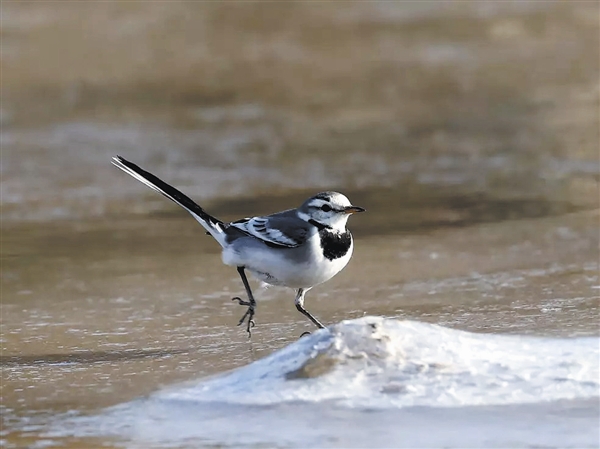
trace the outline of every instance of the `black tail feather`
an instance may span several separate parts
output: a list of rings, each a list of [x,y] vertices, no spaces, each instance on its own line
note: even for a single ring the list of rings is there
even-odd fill
[[[115,165],[121,164],[139,176],[155,186],[157,191],[167,198],[191,212],[212,225],[223,225],[223,222],[208,214],[197,204],[191,199],[180,191],[166,183],[151,173],[146,171],[137,165],[117,155],[113,160],[117,162]]]

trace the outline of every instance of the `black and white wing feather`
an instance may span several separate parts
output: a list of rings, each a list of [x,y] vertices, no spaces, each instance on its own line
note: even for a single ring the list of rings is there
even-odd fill
[[[309,231],[309,224],[300,218],[284,214],[274,214],[276,215],[268,216],[247,218],[233,222],[229,225],[244,232],[265,242],[265,243],[283,247],[293,248],[302,244],[307,240]]]

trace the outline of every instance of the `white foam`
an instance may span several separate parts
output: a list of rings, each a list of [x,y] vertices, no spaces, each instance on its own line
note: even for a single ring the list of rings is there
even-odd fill
[[[304,338],[263,359],[231,372],[174,386],[146,397],[112,407],[98,414],[69,416],[54,423],[45,435],[59,442],[66,438],[111,437],[121,446],[130,448],[215,447],[240,448],[273,447],[303,448],[308,447],[336,448],[359,447],[379,448],[478,447],[598,447],[599,341],[597,337],[564,339],[475,334],[423,323],[369,317],[343,322]]]
[[[391,320],[378,317],[366,317],[361,319],[343,322],[304,338],[268,357],[231,372],[183,386],[177,386],[155,393],[154,399],[200,402],[218,402],[232,404],[263,405],[300,401],[315,402],[325,401],[348,407],[399,408],[414,406],[435,406],[504,405],[596,397],[600,394],[599,367],[599,339],[595,337],[563,339],[471,333],[419,322]]]

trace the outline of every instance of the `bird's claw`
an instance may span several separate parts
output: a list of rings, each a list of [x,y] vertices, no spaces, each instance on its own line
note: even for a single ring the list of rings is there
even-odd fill
[[[230,300],[234,301],[238,301],[238,303],[239,305],[248,306],[250,307],[252,305],[251,302],[247,301],[244,300],[239,297],[234,297]]]
[[[255,327],[255,321],[253,320],[255,304],[248,301],[243,300],[239,297],[235,297],[231,299],[238,302],[239,305],[247,306],[248,308],[238,323],[238,326],[241,326],[245,322],[247,317],[247,326],[246,330],[250,339],[251,335],[251,329]]]
[[[308,335],[311,335],[311,332],[307,331],[306,331],[302,333],[299,338],[301,338]]]

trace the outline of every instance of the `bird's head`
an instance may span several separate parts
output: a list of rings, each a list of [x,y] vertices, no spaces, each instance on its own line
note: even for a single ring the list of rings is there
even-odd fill
[[[318,223],[339,231],[345,231],[347,220],[351,214],[365,211],[365,209],[352,205],[346,196],[337,192],[327,191],[329,192],[322,192],[306,200],[299,209],[299,216],[307,221],[312,219]]]

